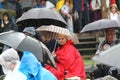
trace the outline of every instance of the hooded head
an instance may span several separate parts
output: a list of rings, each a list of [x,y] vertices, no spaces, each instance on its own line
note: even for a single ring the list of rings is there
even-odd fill
[[[43,67],[42,66],[41,64],[37,59],[34,54],[28,51],[25,51],[23,54],[21,61],[20,68],[19,66],[19,71],[23,73],[23,74],[27,76],[27,80],[57,80],[55,76],[50,72]]]
[[[29,36],[33,36],[32,37],[36,35],[35,28],[33,27],[27,27],[23,30],[23,34],[24,33]]]
[[[0,65],[1,63],[2,65],[1,60],[4,59],[4,61],[8,62],[15,63],[15,62],[20,60],[19,57],[19,56],[16,50],[12,48],[11,48],[9,49],[8,49],[2,53],[1,52],[0,59]]]
[[[6,74],[10,71],[14,70],[15,66],[16,65],[19,60],[20,62],[19,56],[16,50],[12,48],[8,49],[2,53],[1,52],[0,59],[0,63],[2,66],[4,73]]]

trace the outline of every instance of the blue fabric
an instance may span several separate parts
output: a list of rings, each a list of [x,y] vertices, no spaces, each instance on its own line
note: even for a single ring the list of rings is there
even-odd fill
[[[73,9],[75,11],[81,11],[82,13],[82,0],[73,0],[73,6],[74,4]]]
[[[44,68],[43,68],[41,64],[37,59],[31,52],[27,51],[26,50],[23,54],[21,61],[20,67],[19,70],[21,72],[27,76],[27,80],[57,80],[55,76],[50,72]]]
[[[34,8],[43,8],[45,6],[41,4],[42,5],[35,5]]]
[[[0,1],[0,9],[3,9],[3,5]]]

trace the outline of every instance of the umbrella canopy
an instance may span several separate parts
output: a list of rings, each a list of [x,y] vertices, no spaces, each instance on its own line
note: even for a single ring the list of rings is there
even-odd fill
[[[17,21],[16,23],[19,25],[22,25],[22,27],[33,26],[38,27],[42,25],[51,25],[51,24],[63,27],[66,27],[67,25],[67,24],[63,18],[60,14],[60,13],[54,10],[45,8],[34,8],[29,10],[21,16]]]
[[[74,44],[78,44],[79,43],[77,35],[71,32],[67,29],[53,25],[46,26],[45,25],[41,26],[35,30],[38,31],[42,33],[43,31],[43,33],[46,32],[50,32],[63,34],[68,36],[69,39],[73,40]]]
[[[98,62],[101,63],[113,66],[120,68],[120,61],[119,63],[120,59],[120,44],[116,45],[107,50],[103,52],[98,55],[97,55],[92,58],[93,60]]]
[[[49,60],[54,67],[56,66],[54,65],[55,63],[50,52],[46,47],[46,46],[43,45],[45,44],[41,44],[43,43],[29,36],[24,35],[23,33],[17,32],[3,32],[5,33],[1,33],[0,36],[0,43],[6,44],[7,45],[13,48],[15,48],[15,49],[23,52],[24,51],[29,51],[33,53],[35,53],[33,54],[37,57],[38,61],[39,59],[42,63],[44,59],[43,55],[44,57],[43,51],[42,53],[43,50],[43,48],[46,53]]]
[[[98,31],[103,30],[109,28],[120,28],[120,21],[107,19],[100,19],[102,20],[98,20],[88,24],[84,26],[84,27],[81,31],[81,33],[86,32]]]
[[[10,17],[15,16],[16,16],[16,14],[15,10],[9,9],[0,9],[0,19],[2,19],[2,15],[6,12],[8,12],[10,16]]]

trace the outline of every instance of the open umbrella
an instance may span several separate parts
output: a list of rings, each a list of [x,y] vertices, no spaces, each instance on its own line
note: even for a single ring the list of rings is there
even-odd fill
[[[97,55],[92,58],[93,60],[98,62],[101,63],[113,66],[120,68],[120,61],[119,63],[120,59],[120,44],[116,45],[107,50],[103,52],[98,55]]]
[[[52,65],[53,66],[55,67],[54,59],[53,59],[51,54],[49,50],[48,50],[44,44],[41,44],[43,43],[29,36],[27,36],[23,33],[19,32],[3,32],[5,33],[1,33],[0,36],[0,43],[6,44],[7,45],[11,47],[16,49],[16,50],[24,52],[22,51],[29,51],[33,53],[35,53],[33,54],[37,57],[38,61],[39,59],[42,63],[44,59],[43,55],[44,57],[43,50],[46,52],[49,62],[50,61]]]
[[[51,25],[52,24],[57,26],[66,27],[67,25],[67,24],[63,18],[60,14],[60,13],[54,10],[45,8],[34,8],[29,10],[25,13],[18,19],[16,23],[19,25],[23,25],[21,27],[33,26],[38,27],[42,25]]]
[[[38,31],[42,33],[43,31],[43,33],[46,32],[53,32],[53,35],[55,32],[55,34],[59,33],[62,34],[67,35],[69,39],[73,40],[74,44],[78,44],[79,43],[78,38],[76,34],[68,30],[68,29],[57,26],[53,25],[48,25],[50,26],[42,25],[44,26],[41,26],[35,30]]]
[[[109,28],[120,28],[120,21],[107,19],[100,19],[102,20],[98,20],[88,24],[84,26],[84,27],[81,31],[81,33],[86,32],[98,31],[103,30]]]

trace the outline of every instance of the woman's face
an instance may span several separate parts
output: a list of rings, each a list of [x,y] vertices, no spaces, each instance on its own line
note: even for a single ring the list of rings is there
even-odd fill
[[[8,16],[4,15],[4,18],[3,16],[4,21],[8,21]]]
[[[57,37],[57,40],[60,45],[64,45],[67,41],[67,37],[65,36],[60,35],[60,36]]]

